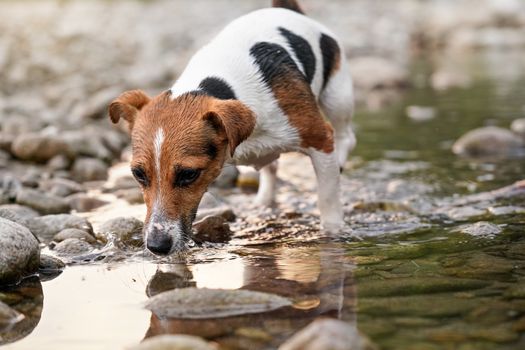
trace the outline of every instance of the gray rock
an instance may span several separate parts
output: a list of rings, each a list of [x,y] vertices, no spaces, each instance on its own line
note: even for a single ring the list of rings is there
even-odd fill
[[[100,134],[93,131],[90,132],[85,130],[76,130],[74,131],[70,131],[64,132],[60,137],[73,153],[78,157],[88,157],[106,160],[112,159],[112,152],[106,147]]]
[[[66,267],[65,263],[61,260],[55,257],[47,255],[40,255],[39,271],[44,271],[47,273],[52,272],[61,271]]]
[[[128,203],[133,204],[140,204],[144,203],[144,199],[142,191],[140,188],[130,188],[126,189],[121,189],[116,191],[115,194],[118,198],[121,198],[127,201]]]
[[[149,299],[145,307],[161,318],[207,319],[208,318],[217,318],[248,314],[267,312],[283,307],[291,305],[291,301],[286,298],[273,294],[258,292],[247,290],[230,290],[198,288],[181,288],[161,293]]]
[[[8,152],[12,151],[11,150],[12,144],[15,138],[12,134],[8,134],[4,132],[0,132],[0,150]]]
[[[433,73],[431,77],[431,83],[432,87],[436,90],[445,90],[453,88],[465,88],[469,87],[472,83],[472,78],[463,71],[456,69],[443,68]]]
[[[20,179],[21,182],[24,187],[27,187],[34,188],[38,187],[39,182],[43,175],[42,170],[35,167],[32,167],[28,168]]]
[[[7,204],[13,202],[16,198],[18,192],[22,187],[20,181],[11,175],[7,174],[0,177],[0,204]]]
[[[62,154],[70,155],[71,153],[66,143],[56,136],[38,134],[36,133],[28,133],[18,136],[13,142],[11,151],[12,150],[13,155],[20,159],[29,161],[40,162],[46,162],[57,155]]]
[[[72,175],[75,180],[80,182],[93,181],[102,181],[107,179],[108,175],[108,166],[102,161],[98,159],[92,158],[81,158],[76,160],[73,166],[72,171]]]
[[[0,217],[17,223],[23,225],[21,226],[26,226],[28,220],[34,218],[40,214],[28,207],[22,206],[15,204],[8,204],[6,205],[0,205]]]
[[[480,217],[488,214],[486,210],[484,210],[472,207],[456,207],[447,211],[446,213],[451,219],[460,221]]]
[[[62,178],[54,178],[47,180],[41,181],[39,184],[39,188],[43,191],[47,192],[53,195],[60,197],[65,197],[75,193],[82,192],[86,190],[83,186],[74,181]]]
[[[73,228],[69,228],[61,231],[53,237],[53,241],[58,242],[64,241],[65,240],[69,238],[74,238],[83,240],[91,244],[95,244],[97,242],[95,237],[87,232],[85,231]]]
[[[65,229],[70,228],[76,228],[90,233],[94,232],[91,225],[86,219],[74,215],[64,214],[57,215],[48,215],[30,219],[27,223],[27,227],[40,239],[44,242],[50,242],[56,234]]]
[[[405,87],[409,85],[408,74],[407,70],[392,61],[379,57],[368,56],[351,59],[349,65],[356,88],[368,91],[376,89],[401,88]]]
[[[194,232],[193,238],[199,242],[226,243],[231,239],[232,233],[229,226],[227,222],[223,217],[219,216],[208,216],[193,224]]]
[[[47,163],[47,168],[52,171],[65,170],[69,169],[72,163],[71,159],[63,154],[59,154],[50,159]]]
[[[520,138],[509,130],[497,127],[489,126],[491,127],[484,127],[472,130],[459,138],[453,145],[452,150],[457,155],[472,157],[510,157],[518,154],[523,151],[524,144]]]
[[[366,337],[357,330],[356,326],[339,320],[338,319],[318,319],[311,323],[306,327],[301,330],[279,347],[279,350],[315,350],[320,349],[343,350],[370,350],[378,348]]]
[[[99,232],[107,237],[112,237],[116,243],[124,246],[137,248],[143,246],[143,237],[142,233],[143,225],[142,221],[132,217],[119,217],[107,221],[101,225]]]
[[[83,193],[78,193],[67,197],[66,199],[70,205],[71,209],[80,212],[88,212],[107,204],[108,202],[95,198]]]
[[[40,253],[39,242],[27,228],[14,222],[1,218],[0,219],[0,284],[11,283],[17,283],[22,278],[36,272],[38,268],[39,264]]]
[[[166,334],[164,335],[159,335],[146,339],[138,345],[126,348],[128,350],[215,350],[218,348],[210,344],[203,339],[195,336],[187,335],[178,335]]]
[[[18,135],[30,133],[35,132],[41,130],[44,126],[43,122],[37,118],[30,119],[22,116],[12,116],[7,118],[3,118],[1,127],[3,132],[8,135],[18,136]]]
[[[436,111],[435,108],[426,106],[417,106],[413,105],[411,106],[407,106],[406,111],[407,116],[411,119],[419,122],[426,121],[434,119],[436,115]]]
[[[525,142],[525,118],[520,118],[513,121],[510,128],[511,128],[512,132],[513,132],[521,137],[524,142]]]
[[[70,211],[70,207],[68,202],[65,199],[41,192],[37,190],[29,189],[25,188],[18,191],[16,198],[16,203],[18,204],[27,206],[32,208],[43,214],[55,214],[66,213]]]
[[[467,234],[474,236],[483,237],[491,237],[497,235],[503,231],[501,227],[492,223],[484,221],[480,221],[475,223],[461,226],[453,231],[455,231]]]
[[[68,238],[61,242],[56,245],[53,250],[57,255],[67,257],[72,257],[86,254],[92,251],[93,247],[90,244],[83,240],[74,238]]]

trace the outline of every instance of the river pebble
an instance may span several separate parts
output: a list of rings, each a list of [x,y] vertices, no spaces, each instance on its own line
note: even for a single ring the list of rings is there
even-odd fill
[[[56,196],[61,197],[65,197],[75,193],[82,192],[86,190],[83,186],[78,183],[74,181],[62,178],[54,178],[48,180],[40,181],[39,186],[40,190],[44,191]]]
[[[28,134],[23,134],[15,138],[11,148],[13,155],[22,160],[38,162],[46,162],[58,154],[65,154],[70,155],[71,153],[67,145],[56,136],[44,135],[36,133],[26,133]]]
[[[78,216],[67,214],[59,214],[57,215],[49,215],[38,217],[28,220],[27,227],[40,239],[44,242],[48,242],[52,240],[54,236],[63,230],[69,228],[76,228],[91,233],[93,232],[91,224],[84,218]]]
[[[72,210],[74,210],[77,212],[88,212],[107,204],[108,202],[91,196],[84,193],[77,193],[66,197],[66,201],[67,200]]]
[[[368,338],[360,333],[354,325],[339,320],[331,319],[318,319],[310,324],[280,346],[278,350],[315,350],[320,349],[343,350],[351,350],[355,349],[368,350],[378,349]]]
[[[291,301],[278,295],[247,290],[232,290],[197,288],[182,288],[161,293],[149,299],[145,307],[160,317],[194,319],[198,319],[217,318],[248,314],[267,312],[272,310],[291,305]]]
[[[104,222],[100,227],[99,232],[106,237],[113,237],[117,244],[121,244],[125,247],[139,248],[143,246],[143,236],[142,232],[143,228],[143,222],[133,217],[117,217]]]
[[[16,201],[17,204],[24,205],[32,208],[43,214],[57,214],[66,213],[70,211],[70,207],[68,202],[62,198],[33,189],[23,188],[17,192]]]
[[[452,147],[452,151],[458,155],[472,157],[512,157],[522,152],[524,144],[520,137],[509,130],[493,126],[474,129],[468,132],[459,138]]]
[[[479,237],[492,237],[502,232],[504,230],[499,226],[485,221],[481,221],[472,224],[464,225],[455,229],[455,231]]]
[[[177,335],[165,334],[145,339],[140,345],[125,348],[128,350],[218,350],[217,346],[210,344],[203,339],[195,336],[185,335]]]
[[[232,233],[226,219],[221,216],[208,216],[192,224],[195,231],[193,237],[196,241],[201,242],[224,243],[228,242],[231,239]]]
[[[78,158],[74,163],[72,169],[72,175],[75,180],[79,182],[96,181],[100,181],[108,179],[108,167],[106,163],[99,159],[93,158]]]
[[[38,268],[40,253],[39,242],[27,228],[21,225],[6,219],[0,218],[0,284],[11,283],[16,283],[22,278],[36,272]]]
[[[22,314],[8,306],[8,305],[0,301],[0,332],[18,322],[22,320],[24,317]]]
[[[96,242],[96,238],[92,235],[85,231],[73,228],[69,228],[61,231],[53,237],[53,241],[58,242],[60,242],[66,239],[70,238],[74,238],[83,240],[91,244],[95,244]]]
[[[92,246],[84,240],[75,238],[67,238],[54,246],[53,250],[57,255],[65,257],[72,257],[87,254],[93,250],[93,246]]]

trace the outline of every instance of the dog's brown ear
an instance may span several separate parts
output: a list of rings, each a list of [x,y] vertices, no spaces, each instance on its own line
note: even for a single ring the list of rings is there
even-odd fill
[[[135,118],[139,111],[150,101],[150,97],[146,95],[143,91],[139,90],[132,90],[123,93],[109,105],[109,115],[112,122],[116,124],[121,118],[127,121],[129,124],[130,131],[132,129]]]
[[[232,157],[238,145],[248,138],[253,131],[256,121],[254,113],[246,106],[242,103],[236,100],[215,100],[208,112],[203,117],[206,121],[210,122],[213,127],[220,132],[224,132],[228,143],[231,155]]]

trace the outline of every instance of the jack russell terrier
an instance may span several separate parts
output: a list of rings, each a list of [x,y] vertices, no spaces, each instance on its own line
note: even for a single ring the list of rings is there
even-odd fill
[[[200,200],[210,184],[219,174],[225,163],[251,165],[260,170],[260,185],[256,198],[258,204],[269,205],[273,202],[276,190],[277,159],[281,153],[295,151],[302,152],[311,158],[318,185],[318,202],[322,226],[329,230],[338,229],[343,223],[339,179],[340,173],[348,154],[355,145],[355,137],[350,125],[353,109],[353,87],[343,48],[332,32],[324,26],[305,16],[295,0],[273,0],[273,7],[252,12],[233,21],[208,44],[195,54],[182,74],[171,89],[151,99],[141,90],[126,91],[110,104],[109,115],[114,124],[122,118],[128,122],[132,141],[131,173],[141,185],[147,209],[144,232],[147,249],[156,254],[164,255],[183,250],[191,234],[192,225]]]

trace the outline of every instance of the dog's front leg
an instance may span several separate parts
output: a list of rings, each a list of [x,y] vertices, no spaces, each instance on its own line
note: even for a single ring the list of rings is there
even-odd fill
[[[260,182],[258,191],[255,200],[255,204],[259,205],[268,206],[272,205],[274,203],[276,191],[277,173],[278,164],[276,160],[265,166],[260,169]]]
[[[336,152],[326,153],[310,148],[307,152],[312,162],[316,174],[318,189],[318,205],[321,216],[321,223],[324,229],[331,231],[336,231],[342,227],[343,223],[343,214],[340,199],[340,171]]]

